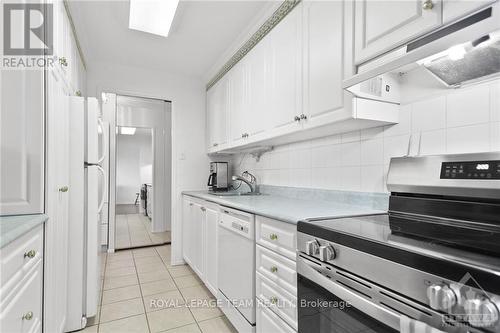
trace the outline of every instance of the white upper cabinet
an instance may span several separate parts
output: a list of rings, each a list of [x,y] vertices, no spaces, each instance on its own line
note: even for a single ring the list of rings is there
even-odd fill
[[[228,79],[225,77],[218,82],[207,92],[208,126],[208,142],[209,148],[215,148],[226,143],[228,135],[227,131],[228,115]]]
[[[352,66],[352,52],[345,52],[351,49],[351,41],[345,33],[343,19],[343,1],[308,1],[304,3],[303,16],[303,60],[303,83],[304,111],[307,116],[304,126],[313,127],[328,122],[339,113],[344,112],[344,92],[342,86],[342,82],[344,78],[344,68]]]
[[[443,23],[445,24],[449,23],[466,15],[482,8],[498,0],[477,0],[473,1],[469,0],[443,0]]]
[[[0,75],[0,138],[1,148],[0,153],[2,161],[0,169],[0,215],[10,215],[43,213],[44,192],[44,70],[1,70]]]
[[[269,62],[270,60],[269,93],[268,103],[271,109],[265,120],[270,122],[272,128],[278,128],[291,125],[296,128],[297,118],[302,113],[300,109],[302,93],[301,66],[301,3],[296,8],[285,17],[266,37],[270,53]]]
[[[236,64],[227,75],[228,76],[229,90],[229,109],[231,141],[239,141],[246,138],[247,130],[247,119],[249,118],[248,109],[247,77],[247,68],[246,61],[242,60]]]
[[[441,25],[442,19],[441,4],[441,0],[407,0],[389,1],[367,0],[356,0],[355,5],[355,61],[357,65],[373,58],[423,34]]]

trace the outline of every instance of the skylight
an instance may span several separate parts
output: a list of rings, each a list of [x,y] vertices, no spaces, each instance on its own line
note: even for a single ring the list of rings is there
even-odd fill
[[[132,29],[166,37],[168,36],[175,14],[179,1],[180,0],[130,0],[129,28]]]

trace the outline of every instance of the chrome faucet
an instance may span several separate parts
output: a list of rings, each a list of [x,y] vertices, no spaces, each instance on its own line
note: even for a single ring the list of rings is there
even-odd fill
[[[233,181],[241,181],[248,185],[250,189],[250,193],[254,194],[255,192],[256,194],[256,179],[253,175],[246,171],[244,172],[243,172],[241,176],[239,175],[233,175],[232,178]],[[251,181],[250,181],[244,176],[248,175],[251,179]]]

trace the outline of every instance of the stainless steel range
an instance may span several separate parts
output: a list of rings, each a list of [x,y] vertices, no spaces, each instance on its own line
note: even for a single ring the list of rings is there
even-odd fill
[[[477,154],[395,158],[391,160],[387,185],[391,193],[388,214],[298,222],[298,332],[384,332],[500,332],[500,153],[481,153]]]

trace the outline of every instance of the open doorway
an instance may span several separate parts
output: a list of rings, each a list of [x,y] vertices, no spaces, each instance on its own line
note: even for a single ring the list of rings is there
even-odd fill
[[[112,133],[110,140],[109,186],[110,190],[109,203],[110,207],[109,216],[109,240],[108,249],[112,251],[116,250],[166,244],[170,244],[171,238],[171,206],[171,102],[161,100],[118,95],[112,94],[106,94],[107,101],[105,111],[108,116]]]
[[[170,231],[152,232],[160,228],[154,226],[156,221],[153,215],[153,132],[151,128],[118,127],[117,126],[116,149],[116,249],[130,248],[162,244],[170,242]]]

